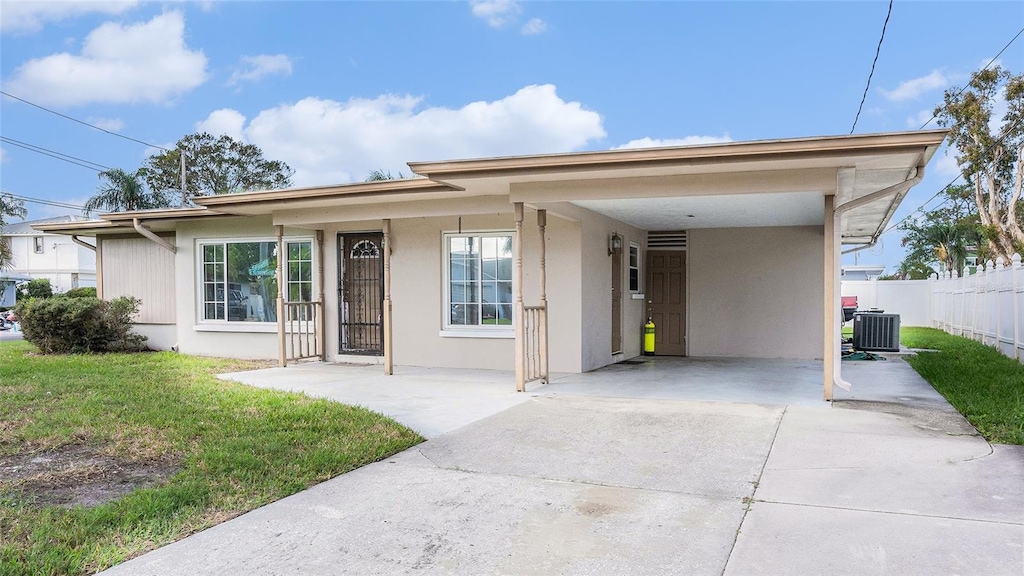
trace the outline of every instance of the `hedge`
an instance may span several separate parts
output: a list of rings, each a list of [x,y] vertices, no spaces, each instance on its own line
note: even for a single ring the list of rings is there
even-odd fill
[[[146,337],[131,333],[132,319],[138,312],[140,300],[129,297],[122,297],[107,301],[91,297],[54,297],[43,299],[33,298],[18,304],[16,311],[25,339],[33,343],[44,353],[88,353],[143,350]]]

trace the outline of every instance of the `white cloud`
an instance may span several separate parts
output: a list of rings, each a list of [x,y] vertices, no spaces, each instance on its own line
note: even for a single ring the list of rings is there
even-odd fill
[[[908,127],[914,129],[929,128],[933,128],[937,127],[936,121],[933,117],[933,110],[927,109],[918,112],[918,113],[907,118],[906,123]],[[928,125],[924,125],[927,121]]]
[[[606,136],[600,115],[576,102],[567,102],[559,97],[553,85],[532,85],[498,100],[473,102],[459,108],[424,107],[422,97],[385,95],[370,99],[359,98],[341,102],[313,97],[262,111],[242,129],[245,140],[262,148],[266,157],[285,161],[296,170],[293,181],[298,186],[340,183],[362,180],[373,169],[408,172],[405,162],[461,158],[561,152],[577,150]],[[196,126],[221,128],[222,132],[236,128],[243,115],[233,110],[218,110]]]
[[[196,123],[195,128],[196,132],[207,132],[215,136],[226,135],[240,141],[245,141],[244,131],[243,131],[246,118],[238,111],[231,109],[220,109],[213,112],[204,120]]]
[[[522,12],[522,7],[517,0],[471,0],[470,4],[473,15],[484,20],[493,28],[501,28],[517,21]]]
[[[93,103],[133,103],[144,102],[163,103],[200,85],[205,81],[207,59],[202,52],[189,50],[184,43],[184,19],[180,12],[171,11],[155,17],[148,22],[125,26],[115,23],[106,23],[92,31],[86,38],[80,55],[62,53],[27,61],[16,69],[7,83],[11,92],[43,104],[69,106]]]
[[[120,14],[138,5],[138,0],[88,1],[24,0],[12,1],[4,0],[0,12],[0,32],[35,32],[41,29],[45,23],[58,21],[90,13],[113,14]]]
[[[257,81],[271,74],[279,74],[288,77],[292,72],[292,61],[286,54],[272,55],[242,56],[242,67],[234,72],[227,85],[234,85],[241,81]]]
[[[955,151],[946,148],[938,154],[938,159],[934,163],[934,169],[937,174],[945,178],[951,178],[961,174],[961,170],[955,159]]]
[[[547,24],[541,19],[536,17],[531,19],[521,28],[521,33],[524,35],[537,35],[547,31]]]
[[[91,124],[108,131],[115,132],[119,132],[124,127],[124,123],[122,120],[114,118],[90,117],[86,120]]]
[[[613,149],[631,149],[661,147],[669,147],[701,145],[733,142],[732,138],[726,133],[721,136],[699,135],[693,135],[675,139],[653,139],[649,137],[632,140],[622,145],[614,147]]]
[[[880,89],[881,93],[890,101],[902,101],[916,99],[924,93],[929,91],[946,87],[951,80],[939,70],[935,70],[925,76],[912,79],[902,82],[893,90]]]

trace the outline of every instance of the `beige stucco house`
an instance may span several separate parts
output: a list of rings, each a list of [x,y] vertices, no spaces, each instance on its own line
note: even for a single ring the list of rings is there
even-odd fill
[[[412,163],[413,179],[213,196],[197,199],[195,208],[106,214],[93,221],[38,226],[39,230],[95,238],[101,296],[137,295],[143,302],[138,328],[154,346],[194,354],[279,359],[283,365],[308,356],[328,361],[379,360],[389,374],[393,365],[516,370],[518,388],[551,372],[585,372],[641,354],[642,327],[649,316],[656,324],[658,355],[823,359],[824,396],[829,399],[839,375],[840,251],[875,242],[909,189],[919,181],[946,131],[931,131],[744,142],[697,146]]]

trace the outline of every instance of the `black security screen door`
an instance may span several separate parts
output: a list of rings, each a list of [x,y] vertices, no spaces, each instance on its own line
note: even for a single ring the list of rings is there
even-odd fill
[[[339,352],[344,353],[383,355],[383,280],[382,233],[347,233],[338,235],[339,258]]]

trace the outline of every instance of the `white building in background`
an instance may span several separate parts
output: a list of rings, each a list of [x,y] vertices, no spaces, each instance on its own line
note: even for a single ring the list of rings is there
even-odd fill
[[[885,265],[845,265],[841,267],[841,279],[844,281],[852,281],[875,280],[884,273]]]
[[[70,236],[37,231],[31,226],[41,224],[56,224],[81,220],[81,218],[73,216],[63,216],[54,218],[20,222],[5,225],[1,234],[10,240],[13,256],[13,267],[0,275],[22,275],[37,279],[43,278],[49,279],[55,292],[65,292],[75,287],[96,287],[96,259],[95,252],[75,243]]]

